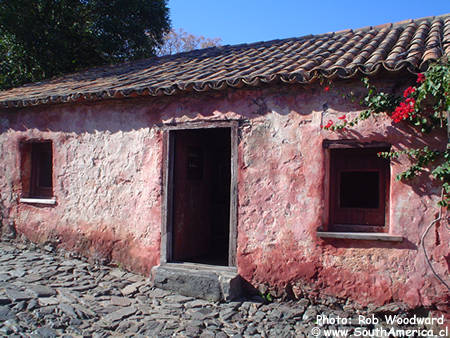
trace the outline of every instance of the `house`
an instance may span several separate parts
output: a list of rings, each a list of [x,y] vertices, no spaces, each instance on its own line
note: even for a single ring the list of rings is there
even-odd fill
[[[322,129],[321,125],[342,115],[354,116],[364,108],[350,99],[365,93],[360,77],[369,76],[372,82],[390,91],[401,91],[434,61],[450,55],[450,14],[360,29],[258,43],[208,48],[180,54],[97,68],[0,92],[0,212],[3,227],[13,226],[17,233],[36,243],[50,242],[97,260],[112,260],[131,270],[146,274],[155,267],[195,262],[199,272],[218,270],[236,272],[253,287],[267,286],[273,292],[289,291],[299,295],[345,297],[363,304],[383,304],[393,301],[404,303],[411,307],[430,306],[445,307],[447,291],[430,270],[420,245],[421,235],[438,214],[439,188],[421,178],[412,183],[399,182],[394,177],[408,166],[405,162],[387,161],[375,155],[378,151],[424,145],[445,148],[446,134],[414,135],[382,115],[366,120],[350,131],[333,132]],[[426,242],[434,269],[441,275],[448,276],[449,232],[441,222],[430,232]]]

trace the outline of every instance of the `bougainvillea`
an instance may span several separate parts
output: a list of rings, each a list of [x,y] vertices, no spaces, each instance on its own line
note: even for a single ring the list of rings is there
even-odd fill
[[[425,80],[425,75],[421,73],[419,73],[417,79],[417,81],[415,82],[419,83],[423,83]]]
[[[354,118],[349,120],[346,115],[339,116],[336,122],[330,120],[322,129],[337,131],[344,131],[373,115],[380,114],[387,114],[393,120],[393,124],[408,123],[415,127],[417,133],[428,133],[435,129],[441,129],[446,130],[450,119],[449,115],[450,105],[450,69],[448,61],[432,64],[425,73],[418,73],[415,84],[404,89],[402,97],[380,91],[374,86],[370,84],[368,79],[364,77],[363,82],[368,91],[366,96],[360,102],[366,109]],[[438,181],[442,186],[442,200],[438,203],[442,206],[448,206],[450,199],[450,141],[447,140],[446,150],[425,147],[417,149],[413,148],[400,151],[382,152],[377,155],[387,158],[398,158],[401,154],[405,154],[412,160],[409,168],[397,176],[398,180],[410,179],[425,171],[430,170],[433,179]]]
[[[415,92],[416,88],[411,86],[407,88],[404,92],[403,97],[406,98],[408,97]]]
[[[404,102],[400,102],[399,106],[397,106],[391,116],[391,117],[395,123],[397,123],[403,120],[405,120],[414,115],[416,101],[412,98],[407,98]]]

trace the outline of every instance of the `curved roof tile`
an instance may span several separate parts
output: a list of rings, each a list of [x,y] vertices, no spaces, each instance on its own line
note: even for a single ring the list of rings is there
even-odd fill
[[[258,86],[264,83],[282,82],[287,83],[309,83],[321,76],[331,78],[351,78],[360,74],[371,75],[383,68],[389,71],[405,70],[414,73],[424,71],[429,63],[450,54],[450,14],[440,16],[404,21],[397,23],[304,37],[229,46],[215,47],[156,58],[152,58],[116,65],[99,67],[53,79],[47,80],[0,92],[0,107],[17,107],[90,100],[143,96],[173,95],[180,92],[193,91],[223,90],[228,87]]]

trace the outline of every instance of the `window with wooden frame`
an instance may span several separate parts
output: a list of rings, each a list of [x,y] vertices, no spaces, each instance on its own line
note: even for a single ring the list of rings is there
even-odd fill
[[[329,190],[330,194],[329,217],[329,231],[377,232],[385,232],[388,224],[388,207],[390,172],[389,161],[376,155],[380,152],[389,151],[389,145],[380,143],[367,145],[359,143],[345,142],[336,142],[326,145],[330,152],[330,183]]]
[[[23,194],[28,197],[41,198],[48,198],[53,196],[53,166],[52,141],[34,141],[32,142],[26,142],[21,145],[22,161],[22,169],[21,167],[22,180]]]

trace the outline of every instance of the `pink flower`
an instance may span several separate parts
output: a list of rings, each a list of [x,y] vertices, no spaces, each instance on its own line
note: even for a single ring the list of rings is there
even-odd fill
[[[415,104],[415,99],[413,98],[408,98],[404,101],[411,106],[414,106]]]
[[[417,83],[423,83],[425,80],[425,75],[421,73],[420,72],[417,76]]]
[[[414,111],[414,107],[416,102],[414,98],[408,98],[404,101],[406,102],[401,102],[399,106],[397,107],[396,108],[391,116],[395,123],[397,123],[410,117],[411,115]]]
[[[324,129],[329,129],[332,125],[333,127],[333,121],[329,120],[328,122],[324,127]]]
[[[325,92],[328,92],[330,88],[329,86],[325,86],[324,89]]]
[[[416,91],[415,87],[409,86],[411,87],[406,88],[403,94],[404,98],[406,98]]]

